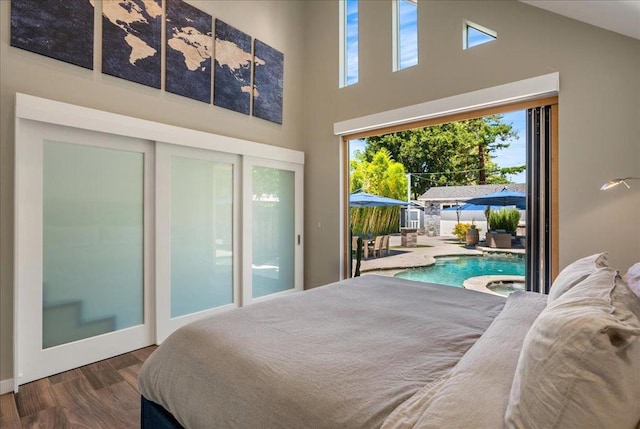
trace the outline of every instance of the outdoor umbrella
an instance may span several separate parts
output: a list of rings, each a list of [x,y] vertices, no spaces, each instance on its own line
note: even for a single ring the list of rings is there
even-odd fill
[[[491,206],[517,206],[515,207],[522,210],[526,209],[526,194],[521,192],[511,191],[505,188],[503,190],[473,198],[466,200],[468,204]]]
[[[363,207],[380,207],[401,206],[405,206],[409,204],[408,202],[362,192],[358,192],[350,195],[349,199],[350,203],[350,207],[362,208]]]

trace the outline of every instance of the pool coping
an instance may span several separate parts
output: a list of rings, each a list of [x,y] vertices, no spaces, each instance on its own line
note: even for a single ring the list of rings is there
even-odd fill
[[[487,287],[489,285],[498,281],[525,282],[526,280],[525,276],[509,275],[485,275],[483,276],[478,276],[467,278],[463,283],[463,288],[476,291],[495,295],[505,297],[505,295],[495,292]]]

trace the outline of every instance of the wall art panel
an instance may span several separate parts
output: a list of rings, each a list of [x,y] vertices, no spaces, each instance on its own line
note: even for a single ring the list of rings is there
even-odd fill
[[[12,0],[11,5],[11,46],[16,47],[89,69],[93,69],[94,6],[91,0],[62,1],[58,0]]]
[[[214,82],[214,105],[222,107],[246,114],[250,114],[251,74],[252,55],[251,50],[251,36],[250,36],[216,18],[215,29],[215,59]]]
[[[254,43],[254,80],[253,103],[253,115],[266,120],[280,124],[282,124],[283,92],[284,54],[256,39]]]
[[[155,88],[160,88],[161,72],[161,38],[162,0],[103,0],[102,4],[103,30],[103,62],[102,69],[103,73],[118,77]]]
[[[204,102],[211,103],[211,60],[213,49],[212,24],[212,16],[180,0],[166,0],[166,38],[167,42],[166,53],[166,74],[165,89],[170,92]]]

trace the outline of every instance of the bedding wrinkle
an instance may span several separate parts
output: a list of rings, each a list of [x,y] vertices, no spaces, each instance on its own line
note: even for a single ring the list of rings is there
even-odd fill
[[[163,406],[187,428],[347,428],[379,428],[390,413],[426,385],[444,377],[481,336],[505,305],[505,298],[449,287],[376,276],[366,276],[259,303],[213,316],[188,325],[175,332],[160,346],[140,371],[140,390],[144,397]]]

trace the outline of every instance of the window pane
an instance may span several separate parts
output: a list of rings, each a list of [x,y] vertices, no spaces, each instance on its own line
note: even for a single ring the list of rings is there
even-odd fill
[[[496,39],[496,37],[488,34],[477,29],[471,26],[467,26],[467,48],[469,48],[490,42]]]
[[[253,208],[252,240],[253,245],[252,280],[254,298],[261,297],[272,293],[294,288],[295,236],[294,224],[295,206],[295,173],[291,171],[262,167],[253,167],[253,191],[252,200]]]
[[[398,57],[399,70],[416,65],[418,62],[418,50],[417,52],[418,40],[417,9],[418,8],[417,1],[413,0],[398,0]]]
[[[358,55],[359,51],[358,47],[359,37],[358,22],[359,18],[358,9],[358,0],[345,0],[345,39],[345,82],[347,86],[358,82],[359,74],[359,66]]]
[[[232,281],[233,187],[233,166],[228,164],[215,163],[210,161],[173,157],[171,163],[171,317],[176,317],[232,303],[233,297]]]
[[[49,141],[44,141],[43,161],[43,349],[138,325],[143,323],[143,193],[144,156],[138,153]]]

